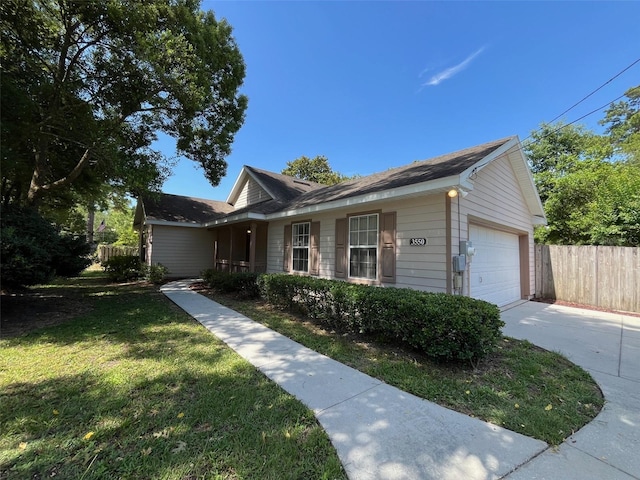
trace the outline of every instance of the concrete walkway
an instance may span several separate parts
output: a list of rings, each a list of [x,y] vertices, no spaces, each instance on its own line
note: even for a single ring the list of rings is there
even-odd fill
[[[554,453],[544,443],[444,408],[416,397],[319,354],[189,289],[190,280],[167,283],[161,290],[165,295],[285,390],[295,396],[311,409],[329,436],[351,480],[398,479],[510,479],[632,479],[640,470],[640,461],[637,457],[639,428],[638,371],[618,365],[615,375],[607,371],[602,374],[616,379],[605,389],[605,395],[620,396],[616,407],[609,402],[596,421],[573,436]],[[568,312],[555,313],[556,306],[526,303],[503,313],[508,335],[523,338],[528,334],[528,327],[539,320],[563,326]],[[640,329],[637,322],[628,334],[635,342],[624,356],[637,366],[640,353]],[[572,337],[563,333],[555,335],[549,326],[548,337],[561,336],[560,346],[543,347],[558,350]],[[601,447],[598,438],[605,433],[608,445]],[[617,354],[607,351],[607,366]],[[578,350],[582,341],[570,342]],[[601,335],[597,329],[592,332],[597,340]],[[631,377],[619,376],[620,371]],[[615,432],[609,427],[617,424]]]
[[[560,352],[589,372],[603,391],[606,401],[604,408],[594,420],[569,438],[557,449],[550,449],[505,477],[509,480],[561,479],[566,480],[618,480],[640,479],[640,318],[636,317],[532,302],[527,302],[502,313],[502,319],[506,322],[505,335],[527,340],[546,349]]]

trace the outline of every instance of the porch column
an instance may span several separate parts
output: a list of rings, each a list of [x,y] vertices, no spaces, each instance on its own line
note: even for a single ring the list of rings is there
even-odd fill
[[[233,273],[233,256],[234,234],[234,228],[231,226],[229,226],[230,233],[229,234],[230,243],[229,246],[229,264],[228,269],[229,267],[229,273]]]
[[[250,272],[255,272],[256,247],[257,227],[257,222],[252,222],[250,227],[251,231],[250,236],[250,255],[249,259],[250,265]]]

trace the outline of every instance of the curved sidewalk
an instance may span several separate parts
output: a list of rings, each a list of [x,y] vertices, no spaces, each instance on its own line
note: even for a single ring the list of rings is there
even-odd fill
[[[589,372],[599,385],[605,397],[605,406],[595,419],[567,439],[556,449],[550,449],[508,475],[507,480],[543,480],[551,479],[574,480],[623,480],[640,479],[640,317],[530,302],[526,302],[501,314],[505,323],[504,334],[515,338],[524,339],[549,350],[558,351]]]
[[[423,480],[481,480],[501,478],[513,472],[546,449],[545,443],[447,409],[409,394],[313,351],[189,289],[192,279],[167,283],[160,289],[166,296],[285,390],[296,397],[312,410],[330,438],[350,480]]]

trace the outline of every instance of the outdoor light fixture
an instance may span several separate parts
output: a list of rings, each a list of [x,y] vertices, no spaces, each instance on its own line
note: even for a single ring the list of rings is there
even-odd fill
[[[448,191],[447,195],[451,198],[455,198],[459,195],[463,198],[465,198],[468,194],[468,192],[460,188],[452,188],[452,189]]]

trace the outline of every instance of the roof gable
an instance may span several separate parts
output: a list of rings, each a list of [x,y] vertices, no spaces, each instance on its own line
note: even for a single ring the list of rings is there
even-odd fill
[[[287,203],[304,193],[324,187],[325,186],[317,183],[299,179],[289,176],[255,168],[245,165],[239,175],[227,199],[228,203],[236,206],[242,208],[253,203],[259,203],[266,200],[274,200],[283,203]],[[258,188],[265,194],[249,194],[248,202],[242,201],[243,193],[247,191],[248,187]]]

